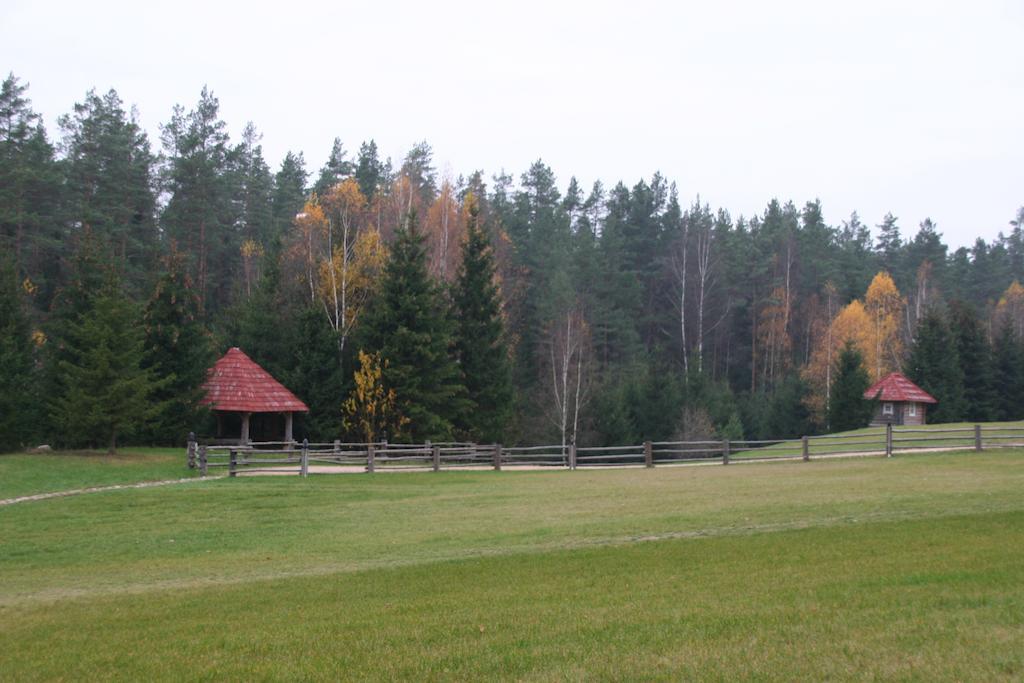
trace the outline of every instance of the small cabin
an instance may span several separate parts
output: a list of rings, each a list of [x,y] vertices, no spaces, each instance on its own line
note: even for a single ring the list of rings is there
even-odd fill
[[[898,425],[925,425],[928,405],[937,404],[937,400],[899,372],[893,372],[880,380],[865,391],[864,398],[877,401],[876,409],[871,421],[871,426],[882,426],[887,424]]]

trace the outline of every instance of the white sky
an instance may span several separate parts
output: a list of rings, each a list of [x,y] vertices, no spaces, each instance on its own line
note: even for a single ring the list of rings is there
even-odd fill
[[[686,203],[696,195],[737,215],[759,213],[771,198],[823,201],[826,220],[836,225],[855,208],[870,226],[892,210],[907,237],[929,215],[953,247],[996,237],[1024,202],[1024,2],[995,0],[902,2],[896,0],[733,2],[395,2],[251,2],[240,6],[214,2],[30,2],[6,0],[0,8],[0,67],[30,84],[29,94],[54,138],[57,119],[89,90],[115,88],[127,103],[137,105],[155,146],[175,102],[191,108],[205,83],[217,94],[234,139],[250,119],[264,135],[264,153],[274,170],[287,150],[304,151],[310,172],[318,171],[338,135],[354,157],[360,142],[372,137],[397,164],[411,145],[424,138],[434,147],[436,166],[455,175],[481,168],[489,175],[503,168],[517,176],[539,157],[552,166],[563,189],[574,173],[586,188],[596,179],[631,184],[657,170],[676,182]]]

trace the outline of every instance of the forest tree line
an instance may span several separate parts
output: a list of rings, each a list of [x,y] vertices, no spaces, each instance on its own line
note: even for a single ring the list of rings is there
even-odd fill
[[[181,443],[188,431],[210,429],[198,403],[206,370],[225,349],[237,345],[308,404],[311,412],[296,425],[300,438],[468,439],[509,443],[568,441],[601,446],[677,438],[783,438],[830,430],[830,397],[848,345],[870,380],[900,369],[940,400],[929,421],[1020,419],[1024,410],[1024,207],[995,238],[951,251],[928,217],[911,232],[889,213],[873,230],[856,215],[829,224],[817,199],[799,205],[772,199],[759,215],[739,216],[690,198],[659,173],[635,183],[581,187],[574,176],[561,186],[551,168],[539,160],[520,174],[474,172],[452,178],[437,171],[429,144],[418,143],[397,163],[381,158],[373,139],[351,154],[337,138],[323,167],[313,173],[300,152],[289,152],[274,171],[263,156],[260,134],[251,122],[231,141],[216,98],[205,88],[193,108],[175,107],[154,144],[116,92],[90,92],[48,133],[19,79],[11,74],[0,90],[0,449],[47,441],[73,446],[134,442]]]

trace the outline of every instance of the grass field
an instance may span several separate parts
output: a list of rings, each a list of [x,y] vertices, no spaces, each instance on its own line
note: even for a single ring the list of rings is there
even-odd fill
[[[466,679],[562,680],[797,679],[1020,680],[1024,675],[1024,450],[739,466],[562,472],[460,472],[227,479],[16,504],[0,511],[0,679]]]
[[[145,448],[132,447],[123,449],[115,455],[92,451],[37,454],[0,454],[0,499],[42,493],[88,487],[182,478],[195,475],[185,465],[185,451],[180,448]]]
[[[975,423],[948,423],[942,424],[911,426],[899,426],[894,428],[894,450],[898,452],[903,449],[944,448],[973,448],[975,444],[973,432]],[[809,456],[836,453],[885,452],[885,427],[869,427],[825,436],[809,437]],[[1006,446],[1008,440],[1002,437],[1015,437],[1013,444],[1024,443],[1024,422],[991,422],[981,424],[983,428],[983,446],[987,448]],[[801,454],[801,443],[780,443],[733,453],[733,459],[752,459],[781,456],[796,456]],[[968,430],[961,433],[942,434],[942,430]],[[914,430],[904,434],[903,430]],[[930,434],[920,432],[935,432]]]

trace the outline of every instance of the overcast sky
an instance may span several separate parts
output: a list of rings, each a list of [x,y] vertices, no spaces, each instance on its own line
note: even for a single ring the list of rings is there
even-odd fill
[[[5,2],[0,7],[0,67],[29,83],[34,108],[44,115],[52,138],[57,135],[55,120],[92,88],[115,88],[127,103],[136,105],[155,145],[175,102],[192,108],[204,83],[216,94],[234,139],[250,119],[263,134],[264,153],[274,169],[287,150],[303,151],[311,172],[321,167],[337,135],[354,156],[360,142],[372,137],[397,163],[411,145],[424,138],[433,146],[437,168],[455,175],[478,169],[519,174],[539,157],[552,166],[563,189],[572,174],[588,187],[594,181],[634,183],[658,170],[677,183],[685,202],[696,196],[735,215],[759,213],[773,196],[798,203],[820,197],[829,223],[838,224],[855,209],[872,226],[891,210],[907,237],[929,216],[954,247],[996,237],[1024,203],[1024,1],[905,2],[885,1],[663,2],[308,2],[246,3],[243,10],[213,2]]]

